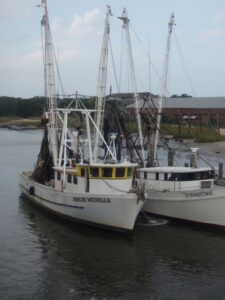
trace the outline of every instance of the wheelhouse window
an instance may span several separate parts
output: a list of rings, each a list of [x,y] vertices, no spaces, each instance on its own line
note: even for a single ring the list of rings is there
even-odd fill
[[[179,177],[180,179],[179,174],[176,174],[172,173],[168,180],[171,181],[177,181],[178,179]]]
[[[57,180],[60,181],[61,179],[61,173],[59,172],[57,172]]]
[[[164,173],[164,180],[167,181],[168,179],[168,173]]]
[[[201,178],[201,173],[200,172],[196,172],[196,174],[195,172],[193,176],[195,180],[200,180]]]
[[[177,173],[173,173],[169,179],[169,180],[174,181],[188,181],[201,180],[212,179],[213,177],[213,172],[209,171],[201,171],[203,172],[199,172]]]
[[[112,168],[102,168],[102,177],[112,177]]]
[[[69,175],[68,173],[67,178],[68,183],[71,183],[72,181],[72,177],[70,173]]]
[[[74,175],[73,178],[73,183],[76,184],[77,184],[77,176]]]
[[[90,170],[90,175],[93,177],[99,177],[99,168],[97,168],[91,167]]]
[[[144,172],[144,179],[147,179],[147,172]]]
[[[81,168],[81,177],[85,177],[85,168]]]
[[[155,179],[158,180],[159,180],[159,173],[157,171],[155,174]]]
[[[133,168],[129,167],[127,169],[127,177],[131,177],[132,176]]]
[[[125,168],[116,168],[116,177],[124,177],[125,175]]]

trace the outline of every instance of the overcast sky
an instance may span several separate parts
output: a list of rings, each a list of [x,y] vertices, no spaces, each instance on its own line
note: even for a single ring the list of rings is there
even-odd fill
[[[123,7],[127,8],[132,27],[131,36],[138,87],[139,91],[151,89],[152,93],[158,94],[160,90],[159,78],[154,69],[161,74],[163,62],[165,55],[169,16],[174,11],[176,24],[171,46],[168,79],[168,95],[186,93],[196,96],[225,96],[225,0],[113,0],[109,1],[101,0],[49,0],[48,3],[51,28],[64,88],[67,94],[73,93],[77,90],[80,94],[91,95],[96,95],[97,77],[106,8],[106,4],[110,4],[112,9],[111,26],[111,39],[117,75],[119,77],[121,38],[121,21],[115,17],[121,15]],[[0,0],[0,28],[1,32],[0,47],[0,95],[30,97],[43,94],[43,74],[40,20],[43,14],[43,9],[35,7],[42,0]],[[112,69],[111,59],[109,56],[108,86],[107,92],[111,84],[114,92],[117,91]],[[149,64],[147,56],[141,48],[150,49],[150,57],[152,62],[149,80]],[[142,48],[134,33],[134,29],[142,43]],[[126,82],[125,67],[124,67],[123,76]],[[128,84],[123,86],[124,91],[128,88]]]

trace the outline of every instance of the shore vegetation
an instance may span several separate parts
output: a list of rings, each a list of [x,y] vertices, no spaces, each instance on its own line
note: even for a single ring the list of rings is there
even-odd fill
[[[17,126],[26,127],[34,127],[32,126],[41,127],[41,116],[44,110],[45,104],[45,98],[37,96],[32,98],[26,99],[2,96],[0,99],[0,126],[3,127]],[[165,136],[179,140],[186,139],[192,139],[196,142],[201,143],[223,141],[225,140],[225,136],[221,135],[219,131],[215,127],[211,126],[210,128],[205,125],[200,128],[194,125],[190,127],[185,123],[180,126],[180,131],[178,125],[166,122],[166,118],[162,117],[162,122],[160,130],[160,133]],[[128,133],[133,133],[137,132],[137,128],[135,120],[130,116],[128,116],[124,119]],[[88,108],[94,108],[95,104],[95,96],[90,98],[82,98],[83,105]],[[62,99],[58,99],[58,107],[67,107],[71,103],[72,99],[70,98],[66,98]],[[71,117],[69,121],[71,126],[75,126],[74,121]],[[85,126],[84,125],[84,121],[80,120],[81,127]],[[145,126],[143,123],[143,130],[145,133]],[[75,102],[71,105],[75,107]]]

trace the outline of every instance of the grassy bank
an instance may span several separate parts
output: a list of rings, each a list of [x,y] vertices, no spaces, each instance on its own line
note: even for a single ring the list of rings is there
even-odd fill
[[[160,131],[162,135],[167,136],[171,136],[175,139],[192,139],[198,143],[205,143],[216,142],[225,140],[225,136],[220,135],[215,128],[210,128],[202,127],[200,132],[199,128],[193,126],[189,130],[188,126],[182,125],[181,128],[180,136],[179,138],[178,126],[166,123],[162,123]],[[14,116],[0,116],[0,126],[3,127],[17,126],[26,127],[41,127],[41,122],[40,117],[34,117],[25,119]],[[137,128],[136,123],[132,121],[128,121],[126,125],[127,129],[129,133],[137,132]],[[75,126],[74,120],[69,120],[70,126]],[[85,126],[83,120],[80,119],[81,127]],[[144,133],[145,131],[145,125],[144,127]]]
[[[27,119],[17,117],[13,116],[1,116],[0,119],[0,126],[20,126],[27,127],[32,126],[39,127],[41,126],[41,122],[40,117],[27,118]]]
[[[213,142],[224,141],[225,140],[225,136],[221,135],[220,134],[215,128],[212,128],[202,127],[201,130],[197,127],[192,126],[189,130],[188,126],[182,125],[181,127],[180,136],[179,138],[179,133],[178,126],[171,124],[166,123],[162,123],[161,126],[160,131],[163,136],[169,136],[174,138],[175,139],[192,139],[195,141],[193,142],[202,143],[208,143]],[[137,127],[135,122],[128,122],[127,124],[127,128],[129,133],[137,132]],[[143,130],[145,134],[145,126],[143,126]]]
[[[5,123],[11,121],[18,120],[22,119],[20,117],[12,116],[0,116],[0,123]]]
[[[161,133],[164,135],[171,135],[176,139],[180,138],[181,139],[194,139],[195,142],[202,143],[214,142],[223,141],[225,140],[225,136],[219,135],[221,134],[215,130],[217,129],[213,128],[210,128],[202,127],[201,130],[198,128],[193,126],[189,130],[188,126],[182,125],[181,127],[180,136],[179,138],[178,126],[174,125],[166,124],[162,124],[161,129]]]

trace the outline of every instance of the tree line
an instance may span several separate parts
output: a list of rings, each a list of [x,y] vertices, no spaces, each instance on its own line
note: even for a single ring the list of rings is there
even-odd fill
[[[46,101],[45,97],[40,97],[38,96],[30,98],[25,99],[21,98],[11,97],[5,96],[1,96],[0,99],[0,116],[12,116],[24,118],[37,117],[41,116],[44,110],[46,105]],[[93,98],[86,98],[82,99],[82,103],[88,108],[93,108],[94,106],[95,101],[95,97],[91,97]],[[64,98],[62,99],[58,99],[58,106],[61,107],[66,107],[71,103],[72,99],[70,98]],[[74,107],[75,103],[74,104],[73,102],[72,107]]]
[[[45,97],[37,96],[30,98],[26,98],[26,99],[15,97],[1,96],[0,99],[0,116],[12,116],[24,118],[37,117],[41,116],[43,112],[46,105],[46,101]],[[92,98],[82,98],[82,102],[85,106],[87,108],[94,108],[95,106],[95,97],[90,97]],[[58,107],[66,107],[71,103],[72,99],[70,98],[65,98],[61,99],[57,99],[58,103]],[[193,97],[187,94],[183,94],[181,95],[172,95],[171,98],[174,98]],[[75,105],[75,101],[72,105],[73,108]]]

